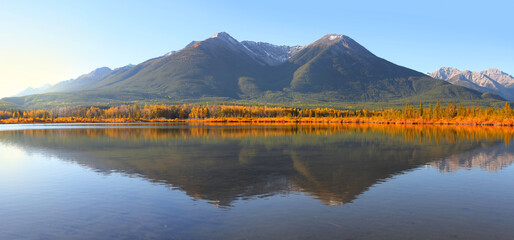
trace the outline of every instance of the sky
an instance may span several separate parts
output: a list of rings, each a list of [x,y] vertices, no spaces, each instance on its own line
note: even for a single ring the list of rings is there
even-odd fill
[[[497,68],[514,76],[514,34],[513,1],[469,1],[432,0],[428,1],[365,1],[325,1],[280,1],[274,0],[246,1],[200,0],[190,1],[128,0],[44,1],[0,0],[0,98],[14,95],[28,87],[38,87],[77,77],[103,66],[113,68],[139,63],[174,50],[179,50],[193,40],[203,40],[218,32],[226,32],[238,40],[260,41],[280,45],[306,45],[329,33],[343,34],[351,37],[376,55],[395,63],[425,73],[434,71],[443,66],[448,66],[475,71]]]

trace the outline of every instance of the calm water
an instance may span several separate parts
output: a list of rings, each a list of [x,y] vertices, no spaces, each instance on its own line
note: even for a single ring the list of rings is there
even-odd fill
[[[226,126],[69,124],[65,125],[0,125],[0,239],[514,239],[514,144],[509,144],[514,134],[513,128],[431,127],[363,125],[307,126]]]

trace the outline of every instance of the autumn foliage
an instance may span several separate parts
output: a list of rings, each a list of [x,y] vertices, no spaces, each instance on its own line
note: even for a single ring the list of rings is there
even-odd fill
[[[452,104],[441,106],[438,102],[434,107],[431,103],[428,107],[421,103],[417,106],[407,104],[404,109],[366,110],[341,110],[326,108],[306,109],[281,107],[251,106],[203,105],[186,104],[182,105],[124,105],[107,108],[89,107],[65,107],[48,110],[13,111],[0,111],[0,123],[58,123],[81,122],[165,122],[170,121],[235,122],[264,123],[268,122],[313,123],[390,123],[413,124],[455,124],[478,125],[514,125],[513,112],[508,102],[503,108],[465,107]]]

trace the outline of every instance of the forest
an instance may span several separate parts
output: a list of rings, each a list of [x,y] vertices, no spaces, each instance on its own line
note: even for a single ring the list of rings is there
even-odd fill
[[[427,107],[421,102],[417,105],[406,104],[404,108],[398,109],[368,110],[364,109],[356,110],[340,110],[329,108],[322,108],[308,109],[280,107],[229,105],[197,105],[193,104],[173,105],[124,105],[109,107],[63,107],[46,110],[20,110],[0,111],[0,123],[10,124],[17,123],[61,123],[84,122],[161,122],[184,121],[223,122],[252,122],[256,123],[263,122],[286,122],[355,123],[393,123],[416,124],[455,124],[478,125],[514,125],[513,110],[507,101],[502,108],[471,106],[465,107],[451,103],[443,106],[438,102],[434,105],[430,103]]]

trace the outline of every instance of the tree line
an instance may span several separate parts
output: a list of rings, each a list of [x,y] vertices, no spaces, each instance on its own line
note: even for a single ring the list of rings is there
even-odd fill
[[[351,110],[340,110],[329,108],[318,108],[308,109],[281,107],[254,106],[218,105],[198,105],[194,104],[174,105],[124,105],[109,107],[63,107],[47,110],[30,110],[24,111],[20,110],[0,111],[0,120],[9,123],[37,121],[45,122],[88,121],[148,121],[194,119],[260,119],[271,118],[294,119],[319,119],[323,118],[334,119],[355,119],[392,122],[399,121],[422,121],[426,122],[447,121],[512,121],[513,112],[508,102],[501,108],[473,106],[462,107],[462,105],[450,104],[442,107],[438,101],[436,105],[430,104],[425,107],[421,101],[419,105],[406,104],[404,109],[365,110],[367,109]]]

